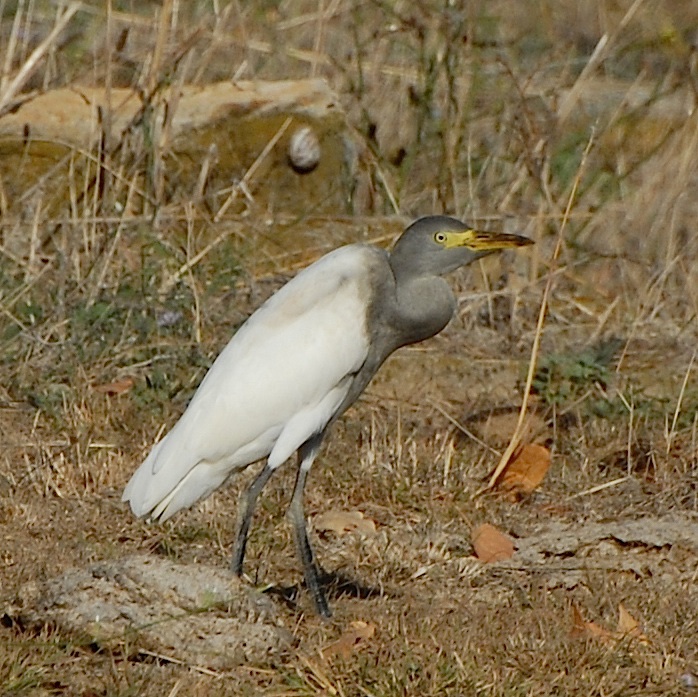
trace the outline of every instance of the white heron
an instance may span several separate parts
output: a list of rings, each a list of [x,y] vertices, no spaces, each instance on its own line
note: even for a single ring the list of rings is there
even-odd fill
[[[123,495],[135,515],[163,521],[214,492],[233,474],[266,457],[266,464],[243,495],[231,566],[241,576],[248,532],[257,497],[270,477],[294,452],[298,452],[298,471],[289,511],[307,585],[319,614],[331,616],[306,529],[303,494],[307,476],[330,425],[358,398],[386,358],[400,347],[433,337],[450,322],[457,302],[447,282],[439,277],[494,251],[532,244],[528,238],[509,234],[476,231],[459,220],[441,215],[418,219],[404,231],[390,252],[368,244],[352,244],[332,251],[294,277],[248,318],[215,360],[179,421],[154,447],[128,483]]]

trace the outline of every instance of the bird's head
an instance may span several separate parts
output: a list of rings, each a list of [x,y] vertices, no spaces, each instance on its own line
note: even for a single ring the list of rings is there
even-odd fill
[[[499,250],[530,245],[534,241],[522,236],[503,233],[479,231],[473,229],[468,225],[454,218],[446,216],[429,216],[418,219],[407,228],[396,242],[390,254],[390,262],[396,276],[442,275],[468,264],[477,259]]]

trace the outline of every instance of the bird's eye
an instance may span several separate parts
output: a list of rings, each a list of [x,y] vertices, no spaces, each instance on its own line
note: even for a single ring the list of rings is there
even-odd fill
[[[442,232],[439,232],[435,233],[434,238],[437,243],[444,243],[446,240],[446,234]]]

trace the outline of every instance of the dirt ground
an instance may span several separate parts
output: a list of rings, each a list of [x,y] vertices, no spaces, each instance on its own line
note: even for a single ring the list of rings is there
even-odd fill
[[[0,182],[0,695],[485,695],[698,695],[698,439],[696,208],[698,180],[695,98],[695,9],[663,3],[532,3],[529,15],[506,3],[427,3],[412,11],[395,2],[219,5],[166,3],[146,11],[116,2],[111,17],[98,5],[80,7],[81,26],[45,52],[23,91],[83,83],[148,86],[155,94],[176,79],[227,79],[231,64],[261,79],[321,76],[340,94],[358,154],[353,209],[330,215],[278,210],[249,191],[242,212],[216,218],[229,191],[208,193],[203,201],[159,185],[155,139],[117,145],[110,154],[111,184],[101,188],[68,162],[66,201],[50,200],[52,180]],[[439,337],[391,356],[359,401],[336,424],[309,476],[305,506],[334,617],[319,619],[306,591],[285,513],[294,479],[294,463],[287,463],[264,490],[252,527],[242,583],[228,572],[240,494],[259,468],[255,465],[203,503],[158,526],[136,519],[120,500],[125,483],[160,435],[176,421],[211,362],[247,315],[297,271],[299,248],[305,262],[349,240],[389,243],[414,216],[442,211],[528,234],[537,245],[487,259],[448,277],[459,301],[455,319]],[[522,442],[551,455],[543,480],[521,493],[486,486],[515,430],[532,354],[536,361]],[[39,4],[2,11],[3,60],[15,76],[60,18]],[[513,552],[485,562],[474,538],[484,523],[496,527]],[[143,198],[126,212],[121,185]],[[3,72],[0,105],[13,87]],[[105,34],[117,37],[109,54],[101,48]]]
[[[217,604],[179,598],[180,615],[165,609],[158,621],[179,624],[185,640],[140,623],[142,633],[66,619],[71,584],[56,599],[46,587],[74,570],[88,570],[139,555],[173,561],[186,573],[202,565],[212,574],[227,571],[241,480],[162,527],[136,521],[119,499],[123,485],[145,452],[143,410],[129,394],[92,396],[82,407],[113,425],[109,440],[97,441],[98,427],[79,444],[51,434],[51,425],[35,410],[17,404],[3,408],[4,452],[2,510],[5,617],[3,666],[7,694],[160,694],[177,686],[189,695],[214,690],[216,694],[362,694],[427,694],[605,694],[685,694],[696,664],[698,522],[693,428],[677,432],[667,456],[665,424],[653,427],[651,418],[629,431],[627,420],[594,417],[579,408],[553,415],[538,405],[534,441],[550,445],[554,462],[541,487],[519,501],[481,492],[513,425],[531,330],[494,330],[458,319],[444,334],[419,348],[405,350],[393,357],[361,400],[334,429],[308,485],[307,508],[311,523],[323,513],[360,511],[375,527],[366,531],[314,530],[318,558],[330,575],[331,622],[318,619],[305,593],[288,524],[283,515],[294,476],[290,465],[268,486],[253,527],[246,567],[253,585],[264,588],[269,607],[262,612],[241,608],[239,587]],[[672,356],[654,374],[658,385],[677,382],[690,363],[693,346],[656,342],[625,345],[628,370],[659,355]],[[480,523],[491,523],[513,538],[517,552],[508,560],[485,565],[473,556],[472,531]],[[211,623],[226,617],[242,621],[219,628],[235,646],[267,626],[283,632],[242,654],[226,645],[198,646],[212,635]],[[621,605],[640,623],[641,637],[615,635]],[[331,648],[354,630],[357,622],[367,623],[370,636],[350,641],[344,653]],[[147,583],[140,584],[136,597],[147,598]],[[98,602],[115,598],[112,588]],[[147,601],[157,608],[162,594]]]

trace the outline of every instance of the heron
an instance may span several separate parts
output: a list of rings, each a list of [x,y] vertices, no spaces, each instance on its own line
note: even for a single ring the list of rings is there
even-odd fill
[[[136,516],[163,521],[211,494],[235,474],[266,457],[266,463],[241,496],[231,569],[241,577],[249,529],[258,496],[274,472],[297,452],[297,474],[288,510],[307,588],[320,616],[332,616],[306,526],[303,496],[307,478],[323,439],[334,422],[356,401],[386,359],[398,348],[433,337],[446,327],[456,310],[456,296],[442,276],[493,252],[532,244],[532,240],[519,235],[479,231],[454,217],[439,215],[420,218],[406,228],[390,251],[360,242],[335,249],[304,269],[267,300],[240,327],[212,364],[180,419],[153,448],[128,483],[122,496]]]

